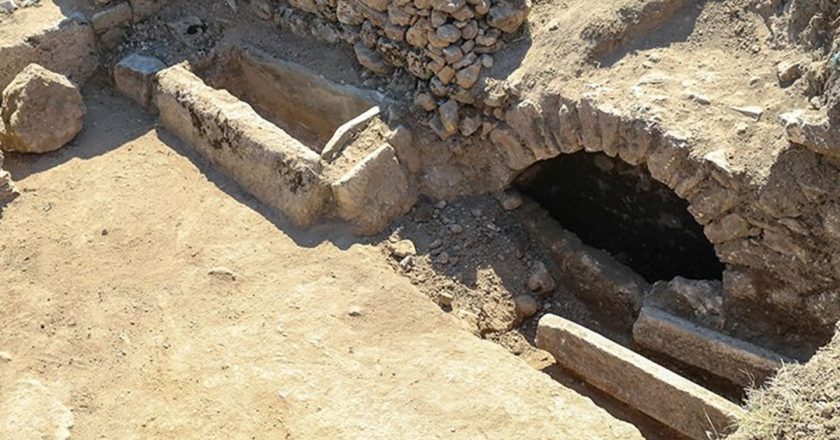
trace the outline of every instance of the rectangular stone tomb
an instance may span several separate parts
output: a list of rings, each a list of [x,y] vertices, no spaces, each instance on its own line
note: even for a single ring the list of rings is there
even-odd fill
[[[578,375],[589,383],[653,418],[693,439],[704,440],[729,434],[742,411],[740,407],[721,397],[630,350],[586,328],[555,315],[547,314],[538,323],[537,346],[551,353],[560,365]]]
[[[208,63],[209,68],[193,70],[184,63],[157,72],[152,85],[153,106],[159,111],[161,123],[254,196],[274,210],[290,218],[297,225],[308,225],[333,207],[327,205],[333,190],[324,170],[331,165],[319,154],[327,146],[333,156],[338,155],[351,139],[347,134],[362,130],[378,113],[377,94],[357,88],[333,83],[297,64],[275,59],[255,49],[236,47]]]

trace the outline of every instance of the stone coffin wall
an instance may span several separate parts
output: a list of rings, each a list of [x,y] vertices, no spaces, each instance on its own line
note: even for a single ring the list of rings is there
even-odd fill
[[[250,106],[225,91],[211,88],[182,65],[177,65],[157,73],[154,88],[154,103],[159,112],[161,124],[173,132],[226,174],[232,177],[247,190],[274,210],[287,216],[296,224],[309,225],[319,217],[329,196],[329,188],[320,175],[322,166],[319,155],[274,125],[260,117]]]

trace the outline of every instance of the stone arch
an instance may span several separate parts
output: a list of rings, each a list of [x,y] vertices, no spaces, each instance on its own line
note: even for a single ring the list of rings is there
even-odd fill
[[[748,224],[734,213],[727,221],[719,221],[737,205],[740,198],[740,183],[721,167],[726,159],[713,153],[701,158],[691,154],[688,139],[676,133],[663,132],[657,124],[642,119],[625,117],[608,105],[596,105],[593,97],[585,97],[576,102],[556,95],[548,95],[539,103],[527,99],[511,106],[505,116],[505,121],[490,133],[490,139],[506,159],[506,165],[511,170],[506,185],[510,185],[522,172],[540,162],[580,152],[601,153],[632,166],[646,168],[651,177],[688,203],[687,209],[692,218],[703,227],[704,234],[714,247],[718,258],[726,267],[724,273],[731,268],[723,257],[719,244],[747,233]]]

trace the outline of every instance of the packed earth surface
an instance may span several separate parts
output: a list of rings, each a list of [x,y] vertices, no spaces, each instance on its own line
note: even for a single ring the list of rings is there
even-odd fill
[[[840,439],[840,331],[840,1],[819,0],[5,0],[0,9],[0,439],[221,438]]]

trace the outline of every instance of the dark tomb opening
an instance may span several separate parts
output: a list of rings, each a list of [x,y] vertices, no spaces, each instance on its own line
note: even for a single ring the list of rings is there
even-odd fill
[[[537,163],[520,176],[515,185],[520,191],[537,202],[566,229],[576,234],[584,243],[611,253],[618,261],[634,270],[648,281],[669,280],[677,276],[693,279],[721,280],[724,266],[716,256],[713,246],[704,235],[703,230],[687,210],[688,204],[665,185],[652,178],[646,170],[599,153],[578,152]]]

